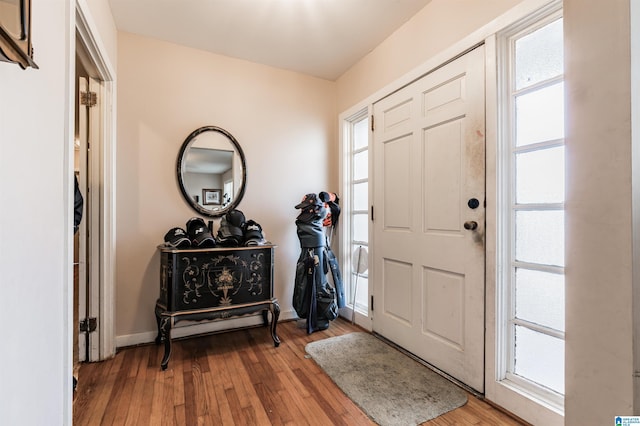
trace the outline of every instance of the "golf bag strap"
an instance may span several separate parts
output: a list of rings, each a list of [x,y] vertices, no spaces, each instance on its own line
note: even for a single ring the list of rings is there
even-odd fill
[[[315,331],[317,324],[317,310],[315,272],[316,265],[315,260],[315,255],[310,253],[310,256],[305,260],[307,277],[306,281],[308,286],[310,286],[308,293],[309,297],[308,306],[309,306],[307,318],[307,333],[310,334]]]

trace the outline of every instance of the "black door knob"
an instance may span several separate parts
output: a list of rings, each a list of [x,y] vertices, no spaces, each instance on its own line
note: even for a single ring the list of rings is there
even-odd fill
[[[473,230],[477,229],[478,225],[476,221],[466,221],[463,226],[464,226],[465,229],[469,230]]]

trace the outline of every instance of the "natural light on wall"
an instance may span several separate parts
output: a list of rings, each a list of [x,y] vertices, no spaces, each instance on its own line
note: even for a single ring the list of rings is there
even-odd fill
[[[564,173],[565,168],[564,147],[563,22],[559,11],[553,15],[517,27],[505,33],[502,38],[503,81],[505,108],[502,115],[503,136],[500,148],[503,153],[501,186],[502,190],[500,240],[503,245],[500,261],[502,265],[501,288],[504,302],[501,307],[505,319],[500,346],[504,361],[501,377],[529,391],[561,406],[564,392],[564,293]]]

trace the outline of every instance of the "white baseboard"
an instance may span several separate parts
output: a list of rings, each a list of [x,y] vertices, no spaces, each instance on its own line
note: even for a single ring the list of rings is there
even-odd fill
[[[178,338],[193,335],[241,328],[246,327],[262,325],[263,323],[262,315],[260,313],[255,315],[221,320],[217,320],[204,323],[198,322],[183,322],[171,329],[171,338]],[[134,334],[116,336],[116,347],[120,348],[124,347],[150,343],[154,342],[157,335],[157,330],[153,330]],[[281,312],[279,318],[279,322],[283,320],[297,319],[298,318],[294,311]]]

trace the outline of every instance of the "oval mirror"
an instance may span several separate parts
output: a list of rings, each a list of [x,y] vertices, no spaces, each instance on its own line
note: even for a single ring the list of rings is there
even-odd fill
[[[186,138],[179,152],[177,164],[177,175],[180,188],[183,196],[189,205],[200,214],[211,217],[218,217],[237,207],[243,196],[246,184],[246,164],[244,154],[238,142],[230,133],[223,129],[215,126],[206,126],[195,130]]]

